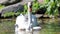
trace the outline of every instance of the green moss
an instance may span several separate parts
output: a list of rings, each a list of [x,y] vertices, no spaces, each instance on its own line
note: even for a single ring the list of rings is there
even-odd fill
[[[0,10],[6,6],[0,4]]]
[[[13,12],[6,12],[1,16],[6,17],[12,17],[17,16],[21,13],[19,12],[15,12],[17,13]]]
[[[5,17],[15,16],[13,15],[16,13],[13,12],[6,12],[2,15]]]

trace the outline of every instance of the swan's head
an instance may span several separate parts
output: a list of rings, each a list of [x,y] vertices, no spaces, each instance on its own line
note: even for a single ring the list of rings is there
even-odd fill
[[[32,11],[32,2],[28,2],[28,11]]]
[[[28,7],[31,8],[32,6],[32,2],[28,2]]]

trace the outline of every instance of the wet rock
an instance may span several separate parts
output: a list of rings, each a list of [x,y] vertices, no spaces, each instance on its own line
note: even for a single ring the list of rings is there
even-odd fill
[[[0,0],[0,4],[7,5],[14,4],[21,1],[22,0]]]
[[[12,4],[10,2],[8,2],[8,0],[0,0],[0,4],[5,4],[5,5],[8,5],[1,10],[0,10],[1,15],[7,12],[13,11],[12,12],[17,12],[19,10],[23,11],[24,7],[22,6],[30,1],[31,2],[32,0],[23,0],[24,1],[18,2],[18,3]],[[12,5],[9,5],[9,3]],[[10,0],[13,1],[13,0]],[[18,1],[18,0],[17,1]],[[20,0],[19,0],[20,1]],[[13,3],[13,2],[12,2]]]
[[[3,14],[6,12],[7,12],[11,11],[16,12],[19,10],[23,11],[23,5],[22,5],[18,3],[16,4],[4,7],[1,11],[0,9],[0,13]]]
[[[29,1],[33,1],[31,0],[22,0],[24,1],[11,5],[7,6],[1,10],[0,9],[0,13],[3,13],[7,11],[11,11],[16,12],[18,10],[24,11],[23,10],[23,5],[29,2]],[[1,1],[2,0],[0,0],[0,1]]]

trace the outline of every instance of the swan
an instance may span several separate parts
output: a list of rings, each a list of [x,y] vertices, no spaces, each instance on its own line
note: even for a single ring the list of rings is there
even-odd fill
[[[15,29],[15,34],[21,34],[20,30],[21,32],[21,30],[32,31],[32,29],[41,29],[41,27],[37,27],[38,23],[37,22],[36,15],[35,17],[32,13],[32,3],[30,2],[28,2],[28,14],[27,15],[19,14],[21,15],[17,16],[15,26],[16,26]]]

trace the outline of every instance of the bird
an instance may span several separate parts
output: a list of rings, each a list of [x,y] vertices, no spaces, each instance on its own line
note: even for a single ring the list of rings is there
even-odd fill
[[[33,28],[34,30],[37,29],[41,29],[41,27],[37,27],[38,23],[37,22],[36,16],[32,14],[32,2],[28,2],[28,14],[27,15],[19,14],[21,15],[17,16],[15,26],[16,26],[15,29],[15,33],[17,34],[21,34],[17,32],[19,32],[19,30],[21,30],[32,31]]]

